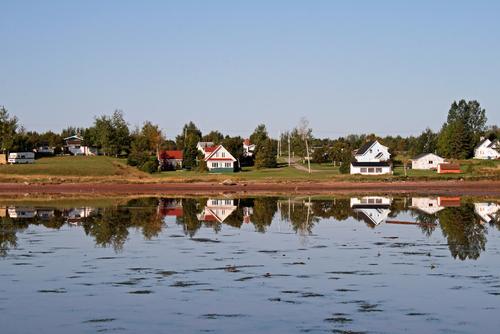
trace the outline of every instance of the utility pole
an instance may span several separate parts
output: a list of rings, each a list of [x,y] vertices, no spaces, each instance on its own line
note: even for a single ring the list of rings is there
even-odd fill
[[[311,158],[309,152],[307,137],[305,137],[306,151],[307,158],[308,164],[308,171],[309,175],[311,173],[310,158]]]
[[[290,153],[291,155],[290,142],[290,133],[288,133],[288,166],[291,166],[291,158]]]

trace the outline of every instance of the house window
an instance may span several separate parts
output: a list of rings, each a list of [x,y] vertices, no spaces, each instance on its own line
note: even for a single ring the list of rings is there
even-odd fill
[[[376,173],[382,173],[382,168],[376,168]]]
[[[212,162],[212,168],[217,168],[218,167],[218,163],[216,162]]]
[[[225,167],[227,168],[231,168],[231,166],[232,168],[231,163],[225,163]]]
[[[225,157],[225,152],[222,152],[221,155],[223,157]]]
[[[366,173],[367,172],[367,168],[361,168],[361,173]]]
[[[429,159],[428,164],[432,165],[434,163],[432,162],[434,161],[430,160]]]
[[[376,198],[376,203],[378,204],[382,204],[382,199],[378,198],[377,200]]]
[[[368,168],[368,173],[374,173],[374,168]]]

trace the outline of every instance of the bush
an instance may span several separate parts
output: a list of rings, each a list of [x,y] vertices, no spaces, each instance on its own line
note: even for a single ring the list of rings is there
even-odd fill
[[[158,161],[157,161],[156,157],[152,157],[147,161],[143,163],[143,164],[139,166],[139,169],[144,172],[151,173],[151,174],[157,172],[159,167]]]

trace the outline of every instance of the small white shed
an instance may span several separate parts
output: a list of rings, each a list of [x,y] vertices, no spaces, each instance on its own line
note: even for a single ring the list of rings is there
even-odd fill
[[[412,169],[421,170],[436,170],[438,166],[440,163],[444,163],[445,159],[433,153],[424,153],[415,157],[411,160],[412,162]]]

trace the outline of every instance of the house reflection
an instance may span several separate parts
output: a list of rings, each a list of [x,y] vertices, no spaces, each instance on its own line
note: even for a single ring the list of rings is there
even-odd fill
[[[354,217],[358,220],[364,221],[368,226],[373,227],[377,226],[386,221],[391,211],[390,208],[392,201],[392,199],[388,197],[368,196],[367,197],[355,198],[350,198],[350,206],[355,214]]]
[[[484,201],[473,203],[466,199],[462,200],[458,197],[417,197],[413,198],[377,196],[348,197],[315,199],[310,197],[282,198],[272,197],[242,198],[205,198],[201,197],[183,198],[142,198],[125,201],[120,204],[103,206],[98,208],[84,205],[71,208],[65,208],[19,205],[10,205],[0,206],[0,254],[5,255],[8,250],[16,246],[17,239],[16,234],[32,226],[41,226],[52,229],[58,229],[65,225],[80,226],[87,236],[94,238],[96,245],[103,247],[112,247],[119,252],[128,240],[129,230],[133,228],[140,231],[146,239],[157,237],[164,230],[181,226],[185,235],[192,237],[202,228],[210,228],[217,234],[223,226],[240,229],[244,225],[246,230],[253,228],[257,232],[266,233],[274,223],[278,230],[288,228],[302,238],[308,238],[318,223],[333,224],[354,219],[365,223],[372,228],[385,224],[414,225],[426,236],[431,236],[438,227],[447,242],[452,256],[461,259],[476,259],[485,249],[487,228],[500,228],[499,219],[500,207],[498,203]]]
[[[206,205],[201,213],[197,215],[198,219],[203,222],[216,222],[221,223],[225,221],[236,209],[235,200],[231,199],[212,199],[214,198],[208,200]]]
[[[482,222],[492,224],[498,221],[499,217],[500,205],[496,203],[481,202],[479,203],[475,203],[474,205],[474,209],[475,213],[479,216],[482,221]]]

